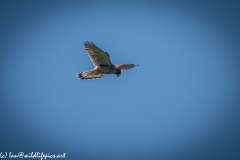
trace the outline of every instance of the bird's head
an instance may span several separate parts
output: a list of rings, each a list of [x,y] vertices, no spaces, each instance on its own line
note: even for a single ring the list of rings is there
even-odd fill
[[[118,77],[121,75],[121,70],[117,68],[117,69],[114,70],[114,74]]]

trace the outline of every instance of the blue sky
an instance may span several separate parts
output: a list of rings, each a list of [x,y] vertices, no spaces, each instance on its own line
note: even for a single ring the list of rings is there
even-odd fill
[[[11,2],[3,1],[1,16],[3,22],[1,44],[1,104],[3,112],[2,123],[4,130],[1,134],[2,145],[0,152],[11,151],[16,153],[22,151],[26,153],[40,151],[55,154],[66,152],[68,159],[150,159],[190,159],[196,157],[206,159],[216,159],[239,156],[237,149],[239,145],[239,129],[237,113],[239,113],[239,45],[237,14],[239,8],[233,3],[222,2],[217,5],[212,1],[207,5],[203,3],[196,3],[138,2],[113,2],[109,3],[72,1],[32,2],[28,1],[18,2]],[[107,75],[101,79],[84,81],[76,78],[76,73],[93,69],[93,66],[84,48],[84,41],[91,41],[109,54],[113,63],[132,63],[140,65],[128,71],[123,71],[121,76]]]

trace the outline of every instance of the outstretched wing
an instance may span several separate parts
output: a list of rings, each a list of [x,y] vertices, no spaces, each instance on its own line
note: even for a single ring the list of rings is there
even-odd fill
[[[87,79],[87,80],[92,79],[100,78],[104,77],[104,74],[98,70],[93,70],[89,71],[83,72],[77,74],[77,76],[76,74],[77,78],[84,80]]]
[[[101,66],[99,65],[104,64],[111,65],[112,64],[110,58],[109,54],[106,52],[105,52],[98,47],[92,42],[89,42],[87,41],[83,44],[85,45],[85,49],[88,53],[88,54],[94,65],[95,66]]]
[[[133,64],[119,64],[114,66],[116,66],[116,67],[122,70],[128,70],[134,67],[138,66],[138,63],[137,65]]]

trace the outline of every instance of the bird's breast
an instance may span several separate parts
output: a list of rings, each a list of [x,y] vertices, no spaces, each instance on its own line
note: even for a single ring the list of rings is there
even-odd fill
[[[109,65],[100,65],[99,67],[103,73],[108,74],[112,74],[113,73],[115,68]]]

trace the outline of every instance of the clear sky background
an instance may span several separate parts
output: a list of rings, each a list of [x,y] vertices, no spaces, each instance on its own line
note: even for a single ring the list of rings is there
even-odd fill
[[[240,8],[237,1],[209,1],[200,3],[184,1],[143,1],[139,2],[125,1],[120,2],[72,1],[0,1],[1,30],[0,35],[1,110],[0,152],[40,152],[56,154],[66,153],[68,159],[74,160],[79,159],[93,160],[108,159],[166,159],[170,160],[189,159],[223,159],[234,160],[240,158],[240,123],[239,112],[240,78],[239,53],[240,29],[239,20]],[[128,71],[123,71],[121,76],[107,75],[101,79],[83,81],[75,77],[77,73],[93,69],[92,64],[83,45],[85,41],[91,41],[110,54],[113,63],[132,63],[140,65]]]

